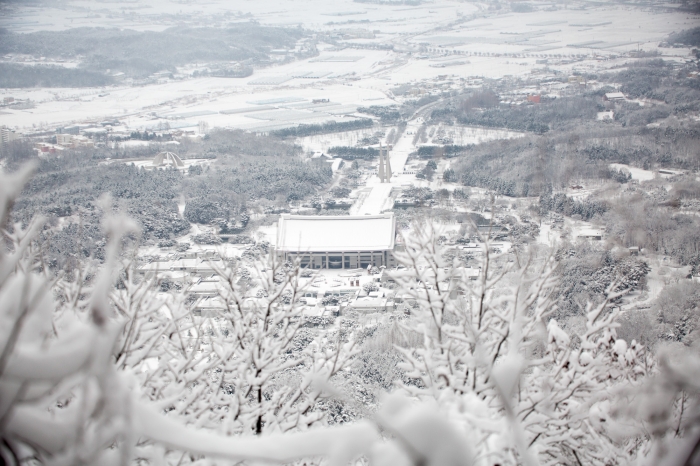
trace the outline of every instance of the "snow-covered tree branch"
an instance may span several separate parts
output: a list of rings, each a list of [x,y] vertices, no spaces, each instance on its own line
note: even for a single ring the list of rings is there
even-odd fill
[[[412,381],[403,385],[403,390],[414,397],[436,401],[445,414],[464,427],[476,441],[477,457],[488,463],[513,464],[605,464],[629,462],[638,453],[639,437],[612,438],[607,428],[616,388],[636,386],[647,373],[647,357],[640,345],[615,338],[617,309],[609,303],[618,296],[614,283],[608,288],[606,301],[597,306],[588,306],[586,332],[576,342],[550,317],[557,304],[553,298],[557,285],[554,260],[550,257],[518,256],[516,262],[497,261],[490,249],[488,240],[484,242],[482,267],[478,279],[469,284],[465,269],[443,261],[435,232],[427,224],[406,241],[406,252],[400,258],[406,269],[417,271],[394,273],[405,293],[417,302],[413,317],[403,321],[406,331],[421,332],[424,344],[411,348],[399,348],[404,357],[404,367]]]
[[[698,356],[691,351],[663,352],[656,361],[635,341],[628,343],[616,336],[618,283],[609,284],[604,302],[587,307],[585,330],[576,336],[564,331],[552,316],[556,306],[556,260],[533,250],[511,262],[493,253],[485,240],[482,267],[475,281],[467,270],[445,260],[435,232],[429,227],[415,230],[399,257],[404,267],[391,272],[411,310],[409,316],[397,316],[402,331],[423,339],[406,339],[398,347],[406,377],[395,394],[385,397],[378,412],[350,425],[327,426],[322,401],[340,394],[332,387],[339,374],[349,369],[359,350],[353,336],[339,331],[309,333],[298,301],[305,289],[298,265],[278,262],[273,255],[233,263],[211,262],[221,283],[219,297],[225,310],[211,313],[197,312],[185,302],[185,293],[158,294],[156,283],[135,273],[122,249],[136,229],[134,222],[110,211],[110,202],[103,202],[105,234],[109,237],[104,265],[95,271],[89,265],[70,275],[49,278],[33,239],[41,227],[40,218],[26,227],[8,224],[9,209],[31,172],[31,167],[13,175],[0,175],[0,217],[4,240],[0,253],[0,454],[7,465],[31,461],[54,465],[95,464],[158,464],[319,461],[338,466],[360,461],[377,466],[393,465],[578,464],[596,465],[646,463],[674,457],[669,464],[687,464],[700,435]]]

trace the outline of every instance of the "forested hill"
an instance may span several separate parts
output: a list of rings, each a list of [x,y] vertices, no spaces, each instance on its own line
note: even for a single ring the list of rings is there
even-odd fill
[[[659,167],[691,169],[696,163],[694,148],[700,139],[700,127],[693,118],[700,108],[700,80],[689,77],[688,70],[675,70],[672,63],[657,58],[634,63],[616,71],[585,77],[605,83],[603,87],[576,95],[543,101],[539,104],[512,106],[500,103],[496,93],[488,88],[464,97],[456,97],[448,106],[433,111],[432,120],[449,124],[453,122],[484,127],[514,129],[529,132],[526,137],[483,144],[469,148],[453,164],[456,176],[467,185],[488,188],[507,196],[541,195],[545,186],[566,186],[574,179],[611,179],[622,182],[627,181],[608,166],[612,163],[623,163],[645,169]],[[604,102],[603,95],[614,90],[615,85],[629,98],[619,103]],[[596,113],[609,109],[614,116],[612,120],[597,120]],[[642,106],[636,99],[648,100]]]
[[[80,70],[92,72],[120,71],[131,77],[145,77],[155,72],[166,70],[175,71],[175,67],[193,63],[251,61],[267,58],[267,50],[274,48],[292,47],[304,33],[301,29],[291,29],[261,26],[253,23],[246,23],[224,28],[172,28],[161,32],[95,28],[78,28],[61,31],[44,31],[22,34],[0,29],[0,55],[13,54],[23,54],[52,59],[81,60]],[[4,74],[25,68],[13,63],[10,68],[3,70]],[[23,87],[37,85],[28,81]],[[51,83],[41,82],[45,86]]]
[[[185,173],[173,169],[147,170],[121,160],[106,161],[115,156],[117,149],[97,148],[66,152],[61,157],[38,160],[38,170],[15,203],[11,220],[25,224],[40,214],[49,220],[42,235],[50,268],[57,270],[70,270],[87,257],[102,259],[105,242],[100,224],[102,213],[96,204],[99,197],[107,192],[113,197],[115,209],[120,209],[138,222],[141,228],[143,244],[154,244],[176,238],[189,232],[191,222],[244,229],[251,214],[264,211],[266,207],[286,206],[289,200],[305,200],[327,186],[332,178],[330,167],[304,164],[298,156],[298,148],[271,137],[257,136],[237,131],[213,131],[212,136],[203,143],[181,148],[181,156],[200,157],[206,154],[212,162],[206,165],[194,165]],[[12,170],[29,159],[36,159],[30,145],[17,147],[15,156],[4,160]],[[185,200],[184,219],[178,211],[178,203]]]
[[[99,87],[114,84],[114,79],[110,76],[101,72],[72,68],[68,68],[57,66],[29,66],[6,63],[0,63],[0,87],[7,88],[46,87]]]
[[[695,47],[700,46],[700,27],[695,27],[695,28],[684,30],[678,33],[672,34],[669,38],[668,42],[674,44],[678,44],[691,46]],[[696,8],[700,5],[696,4]]]
[[[450,162],[449,178],[467,187],[484,188],[508,198],[539,197],[538,214],[554,213],[606,226],[606,232],[627,232],[629,242],[670,257],[682,264],[700,268],[697,237],[700,222],[695,214],[700,193],[700,183],[694,174],[697,169],[700,143],[700,126],[694,117],[700,109],[700,80],[694,77],[695,65],[679,68],[670,62],[656,58],[630,63],[618,69],[585,77],[605,84],[597,89],[585,90],[578,95],[545,100],[538,104],[515,106],[499,103],[496,92],[486,89],[456,98],[447,106],[433,112],[432,119],[448,125],[454,122],[490,127],[520,129],[528,133],[524,137],[490,142],[463,148]],[[652,173],[659,170],[688,171],[686,175],[677,175],[673,181],[649,181],[643,190],[629,186],[620,197],[603,194],[573,198],[562,191],[582,185],[589,187],[598,185],[605,180],[612,186],[617,183],[620,189],[633,180],[629,170],[616,168],[613,163]],[[605,101],[603,94],[619,89],[627,98],[618,102]],[[612,119],[598,120],[596,113],[610,111]],[[676,209],[694,214],[680,216]],[[432,149],[422,156],[434,157]]]
[[[102,212],[97,206],[97,200],[103,194],[108,193],[114,198],[115,208],[119,208],[139,222],[145,241],[185,234],[189,229],[189,223],[179,217],[177,204],[182,176],[177,170],[160,170],[148,171],[122,163],[100,165],[87,154],[72,154],[71,158],[42,161],[37,174],[33,177],[16,203],[13,213],[13,219],[25,223],[40,214],[48,218],[48,224],[42,235],[46,246],[49,265],[52,269],[70,270],[87,257],[103,259],[105,241],[100,223]]]
[[[330,181],[332,175],[330,167],[310,165],[299,160],[291,160],[283,164],[275,160],[241,164],[240,166],[217,170],[188,180],[186,191],[188,199],[184,214],[186,219],[198,223],[210,223],[219,218],[241,223],[238,217],[248,209],[262,201],[267,204],[275,203],[279,206],[285,206],[290,200],[302,200],[316,193],[317,189]]]

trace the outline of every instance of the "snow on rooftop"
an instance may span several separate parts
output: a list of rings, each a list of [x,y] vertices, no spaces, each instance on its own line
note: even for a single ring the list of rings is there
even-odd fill
[[[395,236],[395,220],[392,213],[387,214],[362,216],[302,216],[282,215],[279,221],[277,247],[278,251],[293,252],[369,251],[388,250],[393,249]]]
[[[605,96],[608,100],[625,100],[625,95],[621,92],[612,92],[610,93],[606,93]]]

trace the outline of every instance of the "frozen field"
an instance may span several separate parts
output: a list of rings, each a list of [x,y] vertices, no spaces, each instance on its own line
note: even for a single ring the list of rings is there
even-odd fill
[[[693,19],[684,14],[665,12],[653,12],[625,6],[603,5],[584,9],[562,9],[547,12],[545,22],[541,11],[509,13],[463,23],[449,31],[423,34],[412,38],[413,42],[427,43],[434,47],[468,53],[545,54],[559,54],[570,55],[595,53],[604,55],[638,49],[656,49],[659,42],[664,40],[670,31],[695,26]]]
[[[614,163],[610,164],[610,168],[629,172],[633,180],[643,181],[654,180],[655,176],[654,172],[630,166],[625,164]]]
[[[218,0],[207,2],[205,16],[201,5],[194,2],[155,0],[151,2],[96,2],[71,0],[40,9],[25,4],[3,4],[0,8],[0,25],[16,32],[94,26],[159,30],[177,25],[221,27],[253,19],[265,25],[301,27],[325,33],[345,35],[344,42],[357,48],[338,48],[320,41],[318,56],[256,70],[250,78],[196,78],[137,87],[117,87],[86,89],[0,89],[0,98],[30,99],[33,107],[22,110],[9,108],[0,112],[0,124],[24,131],[118,117],[130,129],[156,129],[167,122],[170,128],[194,128],[202,120],[211,127],[227,127],[261,131],[302,123],[317,123],[345,118],[359,106],[396,104],[390,91],[398,84],[420,83],[446,75],[459,78],[516,76],[527,77],[543,66],[535,61],[549,58],[548,66],[553,72],[592,71],[624,65],[624,58],[610,58],[632,49],[655,50],[679,60],[688,55],[689,49],[658,49],[658,45],[669,33],[697,25],[686,13],[619,6],[582,4],[545,12],[513,13],[505,9],[493,14],[486,5],[444,0],[417,6],[368,4],[344,0],[336,2],[284,0],[234,3]],[[468,129],[452,137],[456,144],[469,144],[517,135]],[[293,98],[298,105],[310,104],[313,99],[329,99],[335,106],[320,110],[279,104],[250,103]],[[258,113],[282,108],[297,111],[295,120],[291,113],[266,114]],[[336,143],[308,142],[317,151]],[[199,22],[190,24],[186,21],[195,16]],[[371,49],[390,46],[393,50]]]
[[[261,105],[250,102],[276,101],[294,97],[297,104],[304,103],[310,104],[313,99],[329,99],[338,106],[339,112],[331,107],[319,108],[323,120],[342,118],[342,113],[354,110],[346,106],[355,106],[392,103],[383,92],[370,88],[345,86],[339,83],[332,83],[320,88],[305,85],[298,88],[252,87],[243,86],[242,80],[222,78],[200,78],[141,87],[126,87],[102,89],[22,89],[0,90],[0,98],[11,96],[17,99],[30,99],[35,106],[28,109],[5,109],[0,115],[0,124],[23,130],[44,125],[67,124],[88,121],[100,121],[111,117],[123,120],[130,129],[153,129],[158,123],[168,121],[171,127],[179,125],[194,126],[200,121],[206,121],[213,127],[245,127],[254,126],[255,121],[245,115],[254,115],[259,111],[285,107],[285,103]]]
[[[383,33],[415,32],[434,27],[436,23],[448,23],[454,21],[455,14],[470,15],[481,10],[482,6],[467,4],[455,1],[443,1],[437,5],[432,3],[416,6],[368,4],[356,3],[351,0],[339,0],[332,2],[320,0],[307,0],[303,2],[288,0],[241,1],[233,3],[223,0],[211,0],[206,2],[206,8],[202,3],[171,0],[152,0],[148,2],[96,2],[88,0],[77,0],[44,7],[40,10],[31,6],[8,8],[0,24],[18,32],[27,32],[50,29],[59,30],[77,27],[117,27],[147,30],[159,30],[183,24],[190,15],[209,20],[208,25],[217,26],[254,19],[265,25],[288,26],[330,30],[355,27],[350,21],[363,21],[360,26],[372,30],[381,28]]]

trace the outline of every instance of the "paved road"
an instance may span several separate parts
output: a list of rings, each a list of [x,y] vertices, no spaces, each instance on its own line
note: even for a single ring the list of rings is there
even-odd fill
[[[419,108],[413,115],[400,139],[396,142],[390,154],[392,173],[391,183],[381,183],[377,175],[371,176],[367,182],[367,188],[361,192],[356,202],[350,210],[350,215],[376,215],[393,208],[393,202],[390,198],[392,188],[410,184],[415,181],[415,175],[402,175],[409,155],[415,148],[412,141],[416,132],[427,118],[434,107],[442,101],[436,101]]]
[[[377,175],[372,175],[367,182],[367,187],[360,195],[350,211],[351,215],[374,215],[379,214],[386,210],[390,210],[393,206],[393,201],[390,197],[392,188],[399,188],[403,185],[409,184],[415,181],[415,175],[404,175],[403,173],[409,154],[415,150],[412,141],[416,131],[420,128],[420,121],[414,120],[407,125],[403,134],[390,153],[390,158],[392,173],[392,177],[390,182],[381,183]]]

